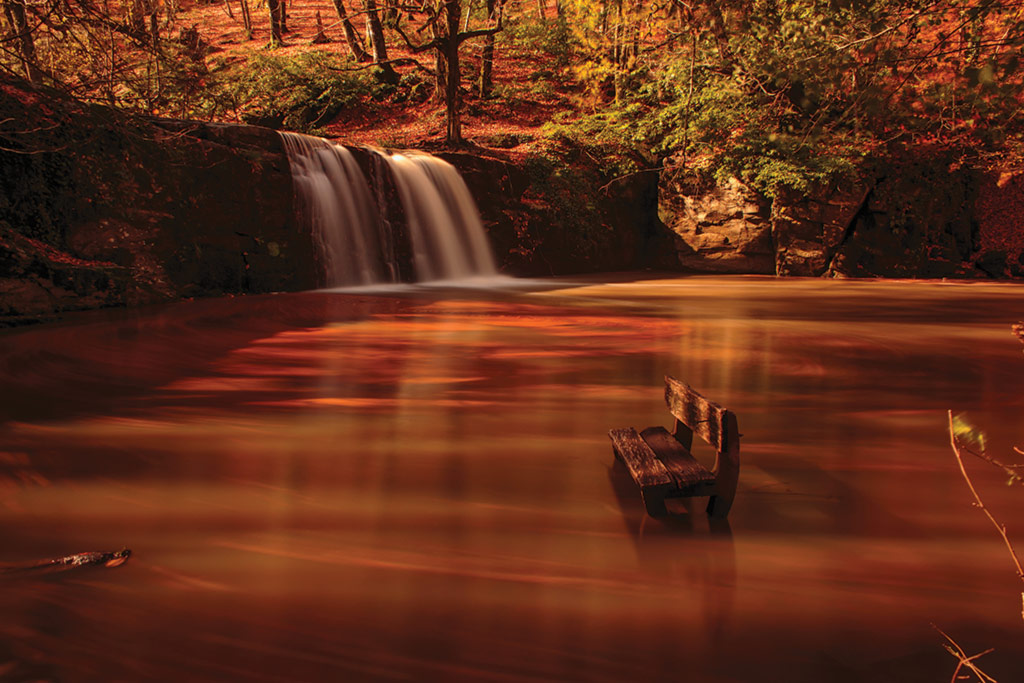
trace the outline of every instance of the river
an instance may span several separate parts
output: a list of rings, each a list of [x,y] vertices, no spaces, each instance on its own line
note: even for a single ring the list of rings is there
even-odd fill
[[[947,410],[961,413],[984,434],[989,453],[1007,460],[1024,440],[1024,355],[1009,326],[1024,316],[1024,288],[1019,284],[800,280],[747,277],[551,281],[490,291],[422,287],[368,292],[316,292],[196,301],[134,311],[101,311],[70,316],[66,322],[0,332],[0,563],[14,564],[85,551],[131,548],[133,556],[122,566],[0,578],[0,680],[121,681],[215,681],[439,680],[450,681],[944,681],[956,668],[937,626],[972,654],[995,647],[977,663],[1002,683],[1024,680],[1024,632],[1019,581],[1000,537],[972,502],[949,445]],[[663,375],[673,374],[737,413],[742,436],[740,485],[727,525],[711,527],[703,512],[660,521],[645,517],[637,487],[614,459],[606,432],[614,427],[670,424],[662,397]],[[1024,487],[1007,487],[1002,473],[973,458],[966,465],[986,503],[1024,550]]]

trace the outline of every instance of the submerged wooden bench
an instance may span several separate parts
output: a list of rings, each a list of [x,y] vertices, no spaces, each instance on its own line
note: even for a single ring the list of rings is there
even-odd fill
[[[706,513],[717,518],[726,518],[734,499],[739,473],[739,436],[737,419],[734,413],[707,399],[686,384],[666,375],[665,401],[675,421],[672,434],[662,427],[650,427],[639,433],[633,428],[611,429],[609,433],[615,454],[626,466],[639,487],[648,514],[655,517],[667,516],[665,499],[710,496]],[[716,461],[710,471],[695,459],[690,452],[694,432],[716,450]]]

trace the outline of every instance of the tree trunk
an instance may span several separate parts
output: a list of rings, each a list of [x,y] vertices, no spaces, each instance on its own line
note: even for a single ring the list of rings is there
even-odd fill
[[[37,67],[34,40],[27,19],[24,0],[4,0],[4,13],[10,24],[17,39],[19,52],[26,78],[33,83],[41,83],[43,72]]]
[[[243,24],[246,34],[246,40],[253,40],[253,31],[252,20],[248,0],[240,0],[242,14]]]
[[[268,0],[268,9],[270,17],[271,29],[271,46],[280,46],[284,44],[281,25],[280,24],[280,15],[281,13],[280,6],[283,0]]]
[[[438,101],[445,101],[447,90],[447,72],[446,53],[440,48],[435,51],[435,85],[434,98]]]
[[[364,0],[364,5],[366,12],[367,31],[370,37],[371,46],[373,53],[373,62],[379,65],[381,80],[388,83],[394,83],[398,82],[398,76],[388,61],[385,39],[377,7],[376,0]]]
[[[459,24],[461,16],[461,9],[460,0],[445,0],[445,6],[447,37],[442,46],[445,52],[445,60],[447,68],[447,81],[445,93],[446,117],[446,145],[451,146],[459,146],[462,142],[460,112],[460,103],[459,88],[460,82],[459,51]]]
[[[451,146],[457,146],[462,143],[460,109],[459,84],[460,79],[453,75],[458,72],[458,50],[456,44],[453,50],[449,47],[447,59],[449,69],[445,99],[446,111],[446,145]]]
[[[317,31],[311,42],[314,44],[322,44],[329,43],[330,39],[326,36],[321,16],[320,10],[316,10],[315,18]]]
[[[613,70],[614,102],[618,104],[622,95],[624,59],[623,50],[623,35],[624,27],[623,0],[618,0],[616,8],[616,21],[613,33],[612,60]]]
[[[280,32],[283,34],[289,32],[287,25],[287,0],[278,0],[277,7],[278,5]]]
[[[158,49],[159,43],[159,37],[158,14],[154,9],[149,15],[149,29],[151,42],[154,49]],[[150,6],[155,6],[155,2],[154,4]]]
[[[243,18],[243,25],[246,32],[247,40],[253,40],[254,32],[250,8],[248,0],[240,0]]]
[[[342,0],[333,0],[334,6],[341,22],[346,41],[354,59],[358,62],[366,62],[371,61],[371,57],[365,50],[361,41],[348,16]]]
[[[484,43],[481,56],[481,68],[479,86],[479,94],[481,98],[489,97],[491,93],[493,85],[492,76],[495,38],[494,34],[487,34],[484,39]],[[487,0],[487,14],[489,22],[493,22],[495,18],[495,14],[498,4],[498,0]]]

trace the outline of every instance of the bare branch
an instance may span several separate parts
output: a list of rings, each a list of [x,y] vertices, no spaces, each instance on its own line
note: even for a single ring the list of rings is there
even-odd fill
[[[929,5],[924,6],[921,9],[889,27],[879,32],[861,39],[855,40],[840,46],[835,46],[835,51],[842,51],[861,44],[875,40],[886,35],[891,32],[912,21],[940,3],[940,0],[936,0]]]
[[[997,683],[997,681],[977,667],[973,661],[995,650],[989,649],[969,657],[954,639],[947,635],[943,630],[933,623],[932,627],[942,635],[949,642],[944,647],[948,652],[959,660],[958,664],[951,678],[950,683],[956,683],[960,678],[959,673],[965,667],[971,671],[978,679],[982,683]]]
[[[504,1],[497,3],[497,10],[496,25],[485,29],[479,29],[472,31],[467,31],[459,33],[456,37],[459,44],[470,39],[483,36],[494,35],[502,30],[503,26],[503,15]]]
[[[975,501],[975,506],[982,510],[982,511],[997,530],[1002,538],[1013,561],[1018,577],[1024,583],[1024,569],[1007,534],[1005,525],[998,522],[984,504],[965,468],[962,451],[954,431],[952,410],[948,414],[950,442],[961,472]],[[1022,619],[1024,619],[1024,611],[1022,611]]]
[[[355,67],[336,67],[328,65],[323,65],[327,70],[338,72],[353,72],[367,70],[386,64],[398,66],[406,66],[410,65],[422,71],[432,74],[434,73],[433,69],[428,68],[412,57],[400,57],[392,59],[386,60],[380,62],[363,64]]]
[[[417,53],[436,48],[440,46],[439,40],[436,38],[426,43],[419,45],[414,44],[404,31],[402,29],[399,23],[396,22],[392,27],[400,36],[410,50]]]
[[[983,451],[979,452],[965,446],[961,445],[961,451],[967,453],[987,462],[1001,469],[1010,477],[1009,484],[1017,484],[1024,485],[1024,478],[1020,475],[1024,470],[1024,464],[1007,464],[990,456]],[[1017,453],[1024,454],[1019,448],[1013,448]]]

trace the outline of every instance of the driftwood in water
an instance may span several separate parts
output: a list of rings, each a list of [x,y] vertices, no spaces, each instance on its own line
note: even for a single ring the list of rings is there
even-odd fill
[[[728,514],[734,498],[739,475],[739,434],[736,415],[704,397],[687,385],[671,377],[666,377],[665,400],[675,421],[673,434],[661,427],[650,427],[639,433],[633,428],[614,429],[609,432],[615,455],[624,462],[638,485],[648,514],[657,517],[666,515],[665,498],[710,496],[707,511],[712,517],[723,518]],[[698,435],[716,450],[716,460],[710,472],[694,458],[690,451],[694,434]]]
[[[90,552],[79,553],[58,558],[23,564],[13,565],[0,565],[0,576],[7,575],[19,575],[35,573],[48,573],[84,567],[116,567],[128,560],[132,551],[126,547],[118,551]]]

